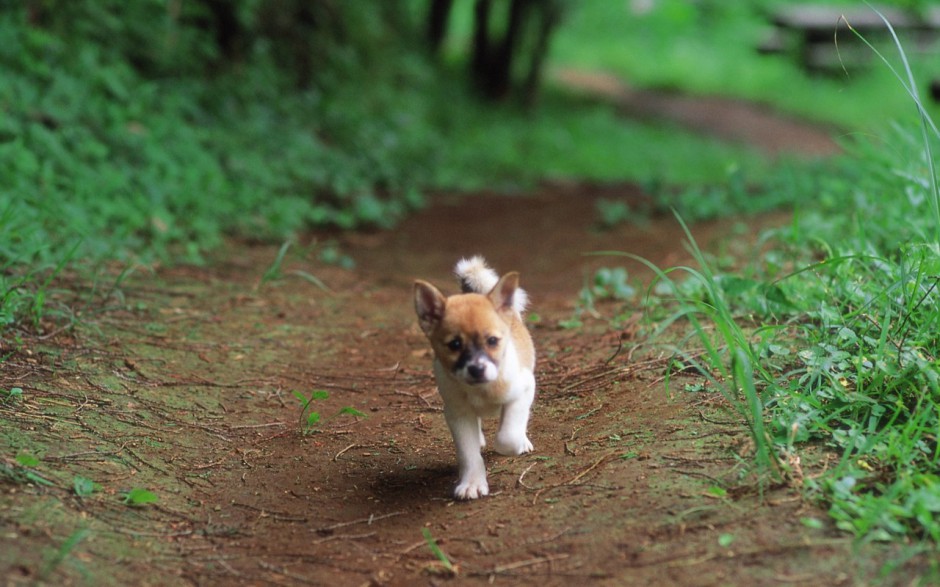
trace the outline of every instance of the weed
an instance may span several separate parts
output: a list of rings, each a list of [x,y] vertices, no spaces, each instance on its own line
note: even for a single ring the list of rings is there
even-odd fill
[[[299,427],[302,435],[306,436],[317,431],[322,418],[321,412],[311,409],[314,402],[329,399],[329,393],[324,390],[317,390],[312,392],[309,397],[298,391],[294,390],[292,393],[301,405],[299,416]],[[336,415],[347,415],[356,418],[365,418],[368,416],[359,410],[350,406],[344,406],[338,411]]]
[[[566,329],[580,328],[583,324],[582,317],[586,314],[595,318],[602,318],[596,307],[597,301],[610,300],[627,300],[633,298],[636,294],[635,288],[628,283],[628,273],[623,267],[609,268],[605,267],[596,270],[591,280],[586,282],[580,291],[573,315],[570,319],[560,321],[559,325]]]
[[[595,208],[599,223],[602,228],[609,229],[627,222],[635,222],[640,219],[645,219],[645,215],[634,211],[626,201],[603,198],[601,198],[595,201]]]
[[[19,387],[11,387],[11,388],[2,392],[2,400],[0,400],[1,403],[12,402],[21,399],[23,396],[23,389]]]
[[[438,560],[441,566],[446,573],[452,576],[456,576],[458,573],[458,567],[451,562],[449,558],[440,547],[429,529],[423,526],[422,533],[426,543],[431,551]]]
[[[292,394],[300,401],[301,405],[299,416],[299,424],[301,432],[305,436],[315,431],[321,419],[321,414],[317,411],[311,409],[308,414],[308,409],[314,401],[323,400],[329,398],[329,392],[321,390],[311,392],[310,398],[300,392],[292,390]]]
[[[283,277],[282,267],[285,256],[291,244],[290,241],[285,241],[281,246],[272,264],[265,272],[256,288],[256,289],[260,289],[268,282],[280,279]]]
[[[338,244],[334,242],[327,242],[321,249],[318,256],[323,263],[336,266],[344,269],[351,270],[355,268],[355,260],[349,255],[342,253]]]

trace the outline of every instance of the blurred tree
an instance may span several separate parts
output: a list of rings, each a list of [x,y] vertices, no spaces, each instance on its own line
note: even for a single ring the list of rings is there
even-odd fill
[[[440,49],[446,34],[447,23],[453,6],[453,0],[431,0],[428,18],[428,24],[427,31],[428,39],[432,52],[437,53]]]
[[[477,89],[489,99],[499,100],[507,98],[517,88],[523,101],[530,104],[535,100],[551,36],[557,27],[570,0],[497,0],[474,0],[474,19],[470,63],[471,76]],[[433,52],[439,50],[445,38],[448,20],[453,6],[453,0],[430,0],[428,15],[428,40]]]

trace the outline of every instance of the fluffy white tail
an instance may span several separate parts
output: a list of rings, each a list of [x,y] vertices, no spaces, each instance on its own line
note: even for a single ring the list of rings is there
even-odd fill
[[[460,283],[461,290],[465,293],[477,293],[486,295],[492,291],[499,281],[499,275],[491,268],[487,264],[483,256],[475,256],[468,259],[461,259],[456,265],[454,271]],[[528,303],[528,295],[523,289],[517,288],[513,296],[512,307],[517,313],[522,314]]]

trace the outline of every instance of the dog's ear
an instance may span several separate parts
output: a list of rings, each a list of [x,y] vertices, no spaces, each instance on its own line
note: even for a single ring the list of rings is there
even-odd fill
[[[435,287],[429,283],[421,280],[417,280],[414,285],[415,305],[415,310],[419,320],[419,324],[423,332],[429,337],[431,334],[443,318],[446,299],[442,293]]]
[[[525,295],[523,291],[519,289],[519,272],[511,272],[503,275],[488,295],[495,308],[499,310],[516,310],[518,306],[517,296],[521,295]]]

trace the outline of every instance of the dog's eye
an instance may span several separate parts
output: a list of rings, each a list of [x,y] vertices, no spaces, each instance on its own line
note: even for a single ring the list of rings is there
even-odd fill
[[[486,344],[490,347],[497,347],[500,341],[498,337],[494,336],[491,336],[486,339]]]
[[[461,350],[462,346],[462,341],[458,338],[456,338],[447,343],[447,347],[452,351],[457,351]]]

